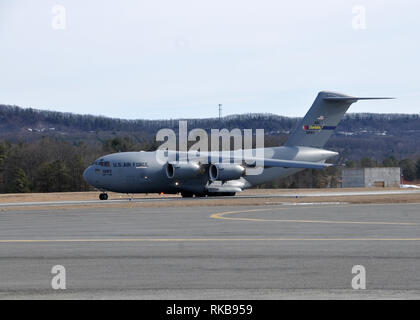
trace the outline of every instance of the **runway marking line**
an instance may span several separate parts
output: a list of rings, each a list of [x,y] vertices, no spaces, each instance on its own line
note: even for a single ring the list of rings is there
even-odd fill
[[[420,238],[111,238],[107,239],[16,239],[0,240],[0,243],[67,243],[90,242],[98,242],[96,243],[105,242],[230,242],[234,242],[247,241],[251,242],[284,241],[420,241]]]
[[[118,242],[200,242],[238,242],[242,241],[255,242],[280,241],[338,241],[342,242],[347,241],[406,241],[420,241],[420,238],[100,238],[94,239],[81,238],[79,239],[0,239],[0,243],[72,243],[89,242],[93,243]],[[267,221],[309,223],[333,223],[356,224],[404,225],[418,225],[417,223],[389,222],[371,222],[349,221],[306,220],[268,219],[244,218],[237,218],[227,217],[224,215],[251,212],[260,212],[274,210],[271,208],[266,208],[264,209],[256,209],[232,211],[223,212],[212,214],[210,217],[215,219],[228,220],[261,221]],[[275,208],[281,210],[294,209],[292,208]]]
[[[418,225],[417,223],[405,222],[391,222],[369,221],[350,221],[328,220],[317,220],[295,219],[266,219],[258,218],[226,217],[226,215],[253,212],[261,212],[273,210],[272,208],[267,208],[263,209],[257,209],[243,210],[231,211],[216,213],[211,215],[210,218],[216,219],[227,220],[245,221],[260,222],[275,222],[298,223],[313,223],[336,224],[356,224],[379,225],[404,225],[413,226]],[[292,207],[293,208],[275,208],[278,210],[297,209]],[[340,206],[328,206],[331,207],[342,207]]]

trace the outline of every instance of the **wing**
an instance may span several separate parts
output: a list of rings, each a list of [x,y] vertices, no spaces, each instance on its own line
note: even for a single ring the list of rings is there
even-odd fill
[[[271,159],[251,159],[257,162],[255,163],[264,163],[264,167],[273,167],[294,168],[299,168],[318,169],[322,169],[328,167],[334,166],[333,164],[323,163],[314,162],[300,161],[289,160]]]
[[[244,164],[249,167],[252,166],[262,166],[266,168],[273,167],[291,168],[314,169],[322,169],[328,167],[335,166],[331,164],[319,162],[313,162],[293,160],[287,160],[267,158],[246,158],[231,156],[226,156],[230,161],[228,162],[233,163]],[[200,161],[215,164],[224,162],[220,161],[220,162],[211,161],[211,156],[214,155],[210,152],[201,152],[199,156],[195,155],[192,159],[191,152],[188,156],[188,152],[179,152],[179,161],[186,161],[188,158],[191,161]],[[220,153],[215,153],[218,155]]]

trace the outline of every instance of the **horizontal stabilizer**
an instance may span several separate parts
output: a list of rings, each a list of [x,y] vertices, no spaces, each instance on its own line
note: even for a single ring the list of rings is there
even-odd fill
[[[325,97],[322,99],[329,101],[338,101],[343,102],[341,101],[355,102],[359,100],[377,100],[396,99],[392,97],[352,97],[350,96],[346,97],[342,97],[328,96],[330,97]]]

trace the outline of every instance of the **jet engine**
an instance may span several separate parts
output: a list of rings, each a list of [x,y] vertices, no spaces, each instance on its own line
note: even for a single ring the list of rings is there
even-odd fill
[[[243,166],[236,164],[231,164],[227,163],[225,164],[221,163],[223,164],[211,164],[209,170],[209,179],[212,181],[220,180],[223,181],[239,179],[241,177],[245,174],[245,169]]]
[[[201,174],[201,168],[199,164],[194,162],[176,162],[172,163],[167,163],[166,168],[166,174],[168,178],[173,179],[173,178],[184,179],[196,177],[200,172]]]

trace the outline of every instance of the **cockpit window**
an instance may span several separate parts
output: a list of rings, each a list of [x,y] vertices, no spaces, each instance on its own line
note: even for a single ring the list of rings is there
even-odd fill
[[[105,163],[104,161],[104,166],[107,167],[111,166],[110,165],[110,162],[106,161]]]

